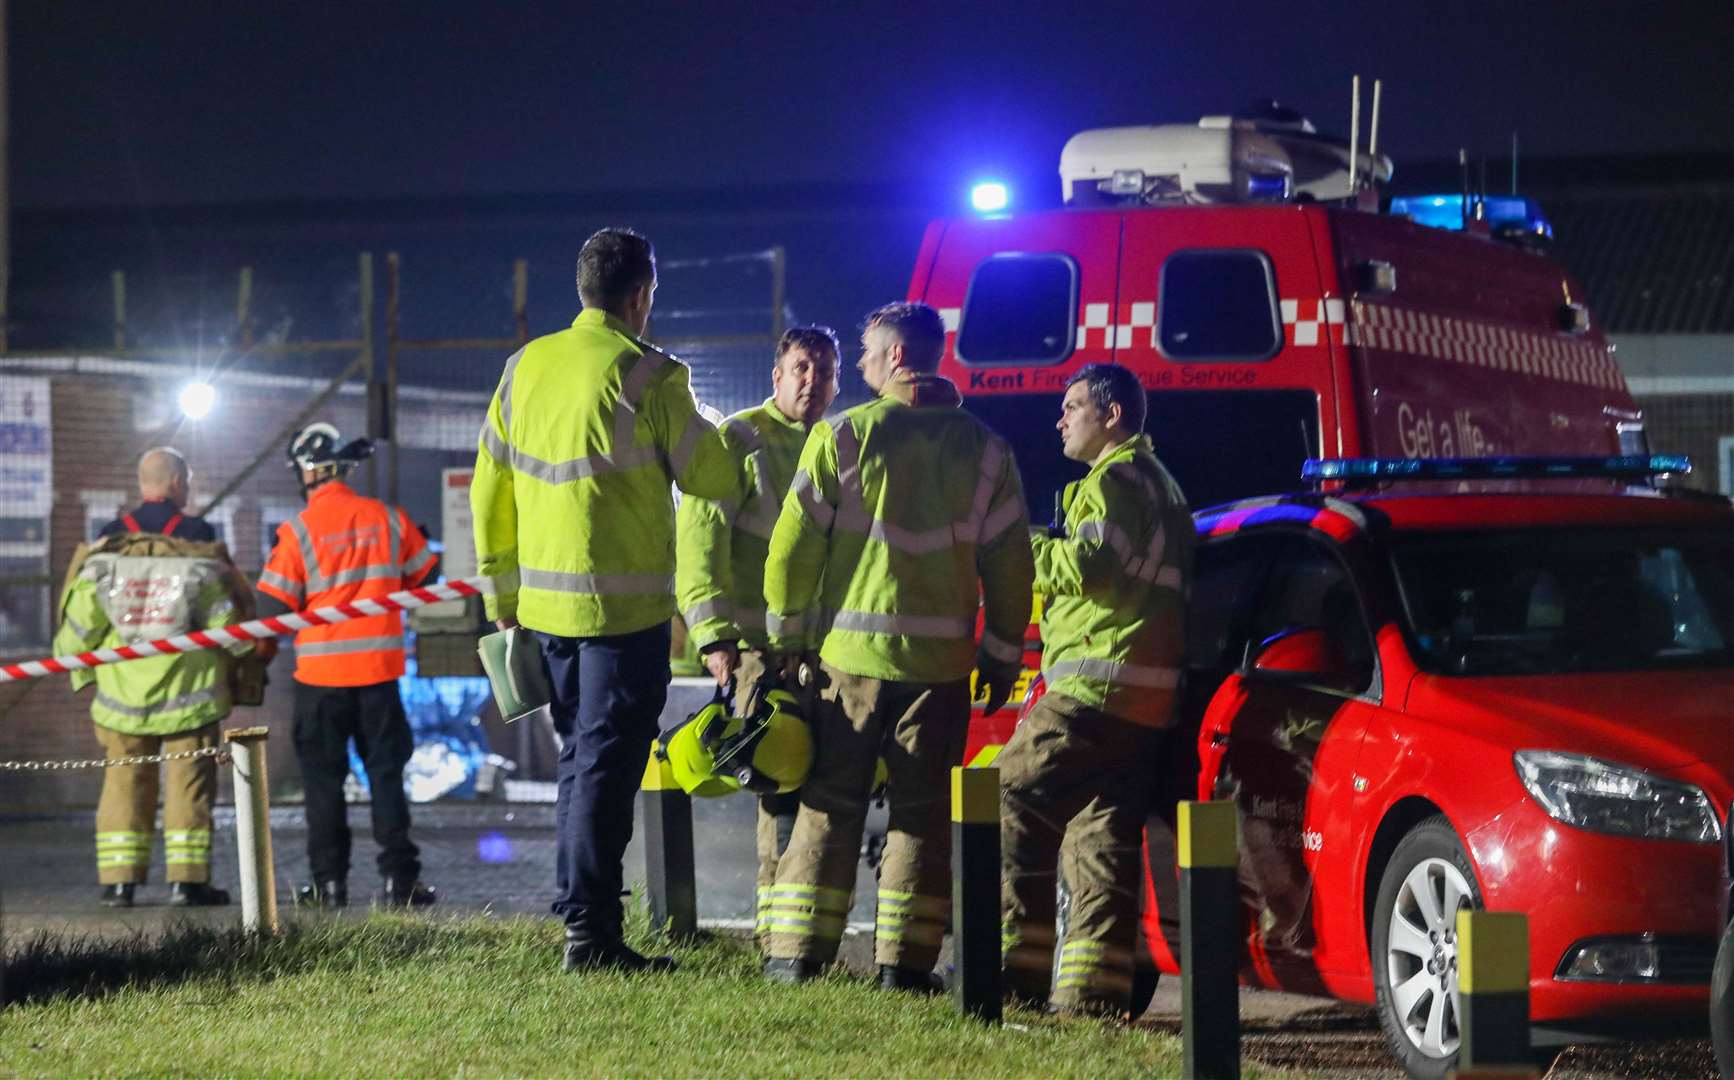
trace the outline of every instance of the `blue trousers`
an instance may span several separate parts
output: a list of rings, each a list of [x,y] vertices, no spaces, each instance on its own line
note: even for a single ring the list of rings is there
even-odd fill
[[[572,638],[536,633],[551,676],[553,725],[563,740],[558,769],[556,889],[552,910],[569,928],[597,938],[618,938],[623,920],[623,858],[632,834],[634,796],[640,786],[669,685],[670,625],[665,622],[644,630],[617,636]]]

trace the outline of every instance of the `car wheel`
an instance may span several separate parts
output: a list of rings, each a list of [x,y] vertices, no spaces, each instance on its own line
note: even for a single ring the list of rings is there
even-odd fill
[[[1719,1069],[1724,1077],[1734,1077],[1734,920],[1731,920],[1724,931],[1713,969],[1710,1007],[1713,1042]]]
[[[1444,1078],[1456,1065],[1459,1044],[1456,915],[1459,910],[1481,908],[1482,902],[1471,865],[1461,842],[1445,817],[1439,814],[1420,823],[1398,843],[1381,879],[1373,915],[1372,954],[1378,1015],[1389,1047],[1411,1077]]]

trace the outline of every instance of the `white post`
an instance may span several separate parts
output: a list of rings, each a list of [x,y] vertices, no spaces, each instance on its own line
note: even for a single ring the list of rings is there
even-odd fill
[[[268,727],[255,727],[224,732],[224,738],[232,754],[243,929],[276,933],[278,924],[269,814],[267,757],[266,752]]]

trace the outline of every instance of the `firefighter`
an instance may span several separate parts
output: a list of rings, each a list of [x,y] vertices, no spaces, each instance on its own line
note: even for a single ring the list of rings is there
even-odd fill
[[[294,742],[304,784],[311,882],[298,891],[298,905],[333,908],[346,906],[351,843],[344,792],[351,739],[367,775],[384,904],[417,908],[436,902],[435,890],[420,881],[419,850],[410,838],[410,813],[402,776],[414,748],[396,681],[406,670],[402,616],[395,612],[300,630],[295,637]],[[405,511],[357,493],[343,482],[350,470],[373,451],[365,438],[343,443],[335,426],[317,422],[296,433],[286,450],[290,466],[297,472],[308,506],[278,529],[276,543],[257,585],[265,615],[376,598],[423,583],[434,573],[435,557]]]
[[[622,859],[632,833],[633,797],[643,775],[667,693],[675,563],[672,482],[688,495],[720,500],[735,495],[739,473],[717,430],[698,413],[686,366],[643,340],[656,288],[655,254],[649,241],[631,230],[610,228],[591,235],[578,256],[577,285],[583,307],[570,328],[532,341],[509,358],[482,429],[471,496],[479,569],[494,580],[486,611],[503,630],[519,624],[536,633],[551,676],[553,725],[562,737],[557,790],[556,914],[565,922],[564,969],[665,970],[675,966],[669,957],[644,958],[622,939]]]
[[[103,527],[96,542],[76,552],[61,603],[62,622],[54,644],[55,653],[74,653],[174,636],[192,630],[226,625],[252,616],[250,593],[209,523],[185,511],[191,472],[179,451],[161,446],[142,454],[137,469],[143,504]],[[231,711],[227,653],[203,650],[72,672],[73,690],[96,683],[91,715],[108,759],[215,748],[219,722]],[[102,902],[111,907],[131,907],[148,871],[159,784],[157,765],[116,766],[105,770],[97,817],[96,848]],[[218,782],[214,757],[165,762],[164,848],[170,905],[205,906],[228,904],[229,893],[210,884],[211,810]]]
[[[968,722],[972,666],[990,713],[1003,704],[1018,674],[1031,600],[1031,559],[1020,479],[1008,445],[963,410],[956,386],[935,374],[945,347],[945,329],[938,311],[923,304],[897,302],[874,311],[865,322],[860,369],[878,399],[814,426],[773,534],[765,579],[772,648],[791,652],[816,645],[815,763],[769,899],[767,978],[794,983],[812,977],[835,956],[850,905],[870,787],[881,755],[888,773],[889,831],[879,878],[875,956],[882,988],[917,991],[933,990],[932,970],[949,917],[949,768],[960,762]],[[979,652],[975,634],[978,599],[986,612]]]
[[[1147,398],[1135,375],[1123,367],[1089,364],[1068,380],[1058,426],[1066,457],[1090,465],[1088,475],[1068,486],[1062,499],[1069,535],[1055,537],[1040,529],[1033,537],[1037,590],[1046,600],[1041,623],[1043,676],[1048,689],[996,759],[1002,782],[1002,901],[1005,987],[1012,997],[1031,1003],[1050,1002],[1055,1011],[1123,1015],[1129,1006],[1138,905],[1138,857],[1166,728],[1170,726],[1183,649],[1183,617],[1195,533],[1183,495],[1142,433]],[[1072,896],[1069,924],[1056,971],[1056,868],[1061,861]]]
[[[770,537],[808,434],[836,398],[839,342],[830,327],[789,328],[779,341],[772,371],[773,395],[759,406],[732,415],[720,430],[740,472],[740,491],[726,500],[684,498],[677,514],[677,598],[690,636],[719,686],[736,685],[733,705],[737,716],[752,715],[762,681],[781,672],[782,659],[767,653],[763,574]],[[787,845],[800,799],[794,791],[760,796],[756,830],[758,931],[762,942],[769,887],[774,881],[778,858]]]

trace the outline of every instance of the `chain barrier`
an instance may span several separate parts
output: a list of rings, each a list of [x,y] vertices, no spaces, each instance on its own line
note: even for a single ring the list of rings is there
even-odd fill
[[[118,758],[91,759],[56,761],[0,761],[0,771],[64,771],[163,763],[170,761],[214,757],[219,765],[229,763],[233,760],[228,748],[218,746],[183,751],[168,752],[151,755],[136,755]]]

